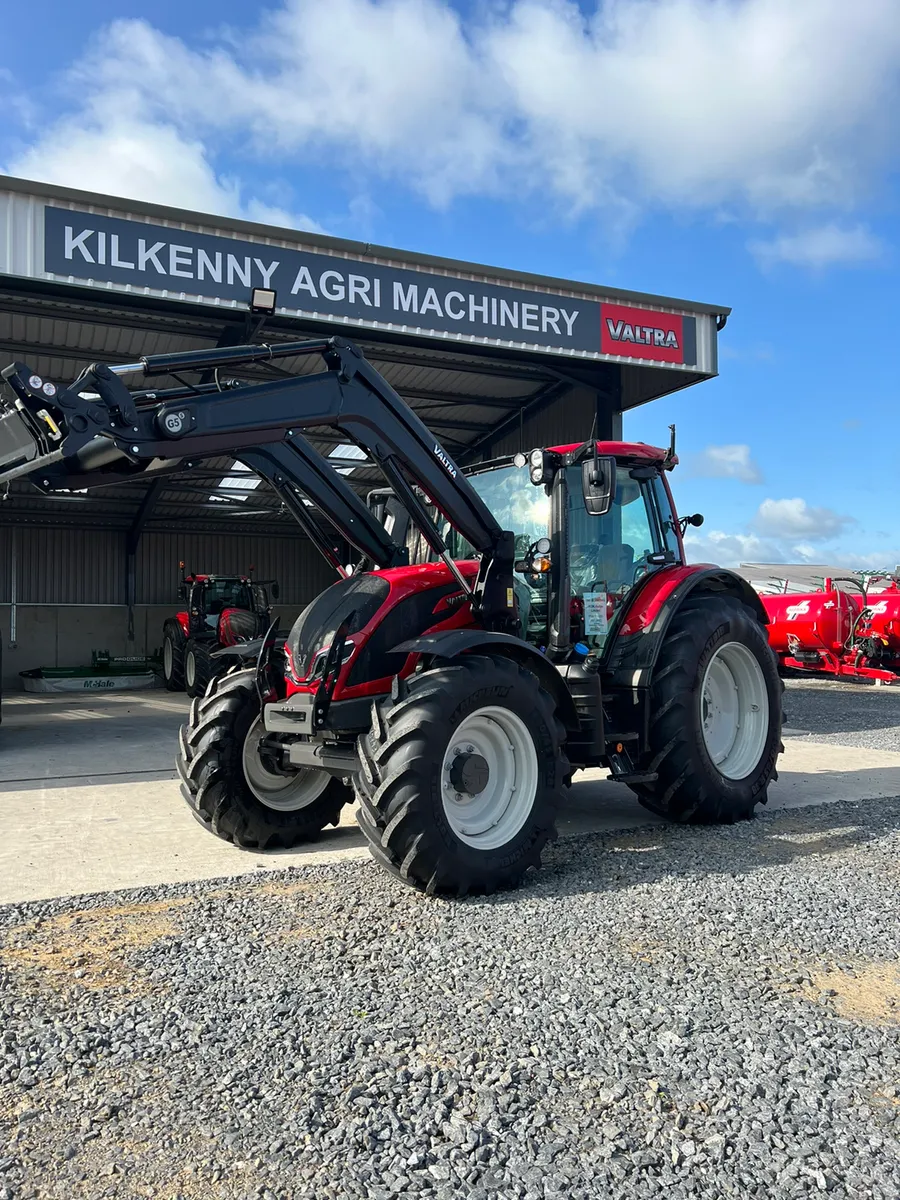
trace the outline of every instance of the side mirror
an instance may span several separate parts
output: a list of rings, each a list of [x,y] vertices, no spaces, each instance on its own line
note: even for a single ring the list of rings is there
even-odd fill
[[[188,592],[186,584],[179,584],[178,589],[178,599],[186,602],[188,598]]]
[[[684,517],[680,519],[681,533],[683,534],[688,526],[699,527],[704,524],[704,516],[698,512],[689,516]]]
[[[615,497],[616,487],[616,459],[610,455],[587,459],[582,465],[582,482],[583,494],[586,511],[593,516],[604,516],[610,511]]]
[[[272,599],[278,601],[280,594],[280,588],[278,582],[273,582],[271,585],[271,595]]]

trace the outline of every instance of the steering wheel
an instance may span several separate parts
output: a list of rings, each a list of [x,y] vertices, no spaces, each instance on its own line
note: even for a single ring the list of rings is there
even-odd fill
[[[646,560],[651,551],[645,550],[640,559],[634,568],[632,586],[636,585],[637,581],[649,572],[649,565]]]

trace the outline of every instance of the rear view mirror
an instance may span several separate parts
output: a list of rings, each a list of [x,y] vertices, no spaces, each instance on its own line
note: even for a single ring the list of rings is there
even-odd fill
[[[277,582],[273,582],[271,586],[271,593],[272,599],[277,601],[279,599],[280,591],[279,585]]]
[[[186,602],[188,598],[188,590],[186,584],[183,583],[178,585],[178,598],[181,600]]]
[[[610,456],[600,456],[586,460],[582,465],[582,483],[585,508],[591,516],[603,516],[609,512],[615,497],[616,483],[616,459]]]

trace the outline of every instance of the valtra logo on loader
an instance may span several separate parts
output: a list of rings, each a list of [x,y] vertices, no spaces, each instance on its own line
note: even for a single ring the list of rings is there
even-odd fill
[[[439,443],[435,442],[433,452],[452,478],[456,478],[457,474],[457,470],[448,456]]]

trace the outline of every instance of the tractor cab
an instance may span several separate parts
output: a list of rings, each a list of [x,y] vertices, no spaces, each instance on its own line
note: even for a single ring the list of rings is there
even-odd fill
[[[647,573],[684,561],[681,533],[664,472],[678,461],[670,452],[641,444],[590,442],[497,459],[475,469],[468,478],[500,525],[514,531],[516,548],[515,585],[520,635],[543,651],[561,652],[576,644],[597,655],[603,651],[612,625],[630,591]],[[474,557],[473,549],[457,531],[448,526],[444,530],[451,556],[456,560]]]
[[[277,585],[256,583],[248,576],[220,576],[195,574],[185,577],[179,590],[181,599],[187,603],[188,632],[196,637],[208,631],[216,632],[223,613],[238,611],[255,615],[264,623],[271,608],[270,587],[274,599],[277,592]]]

